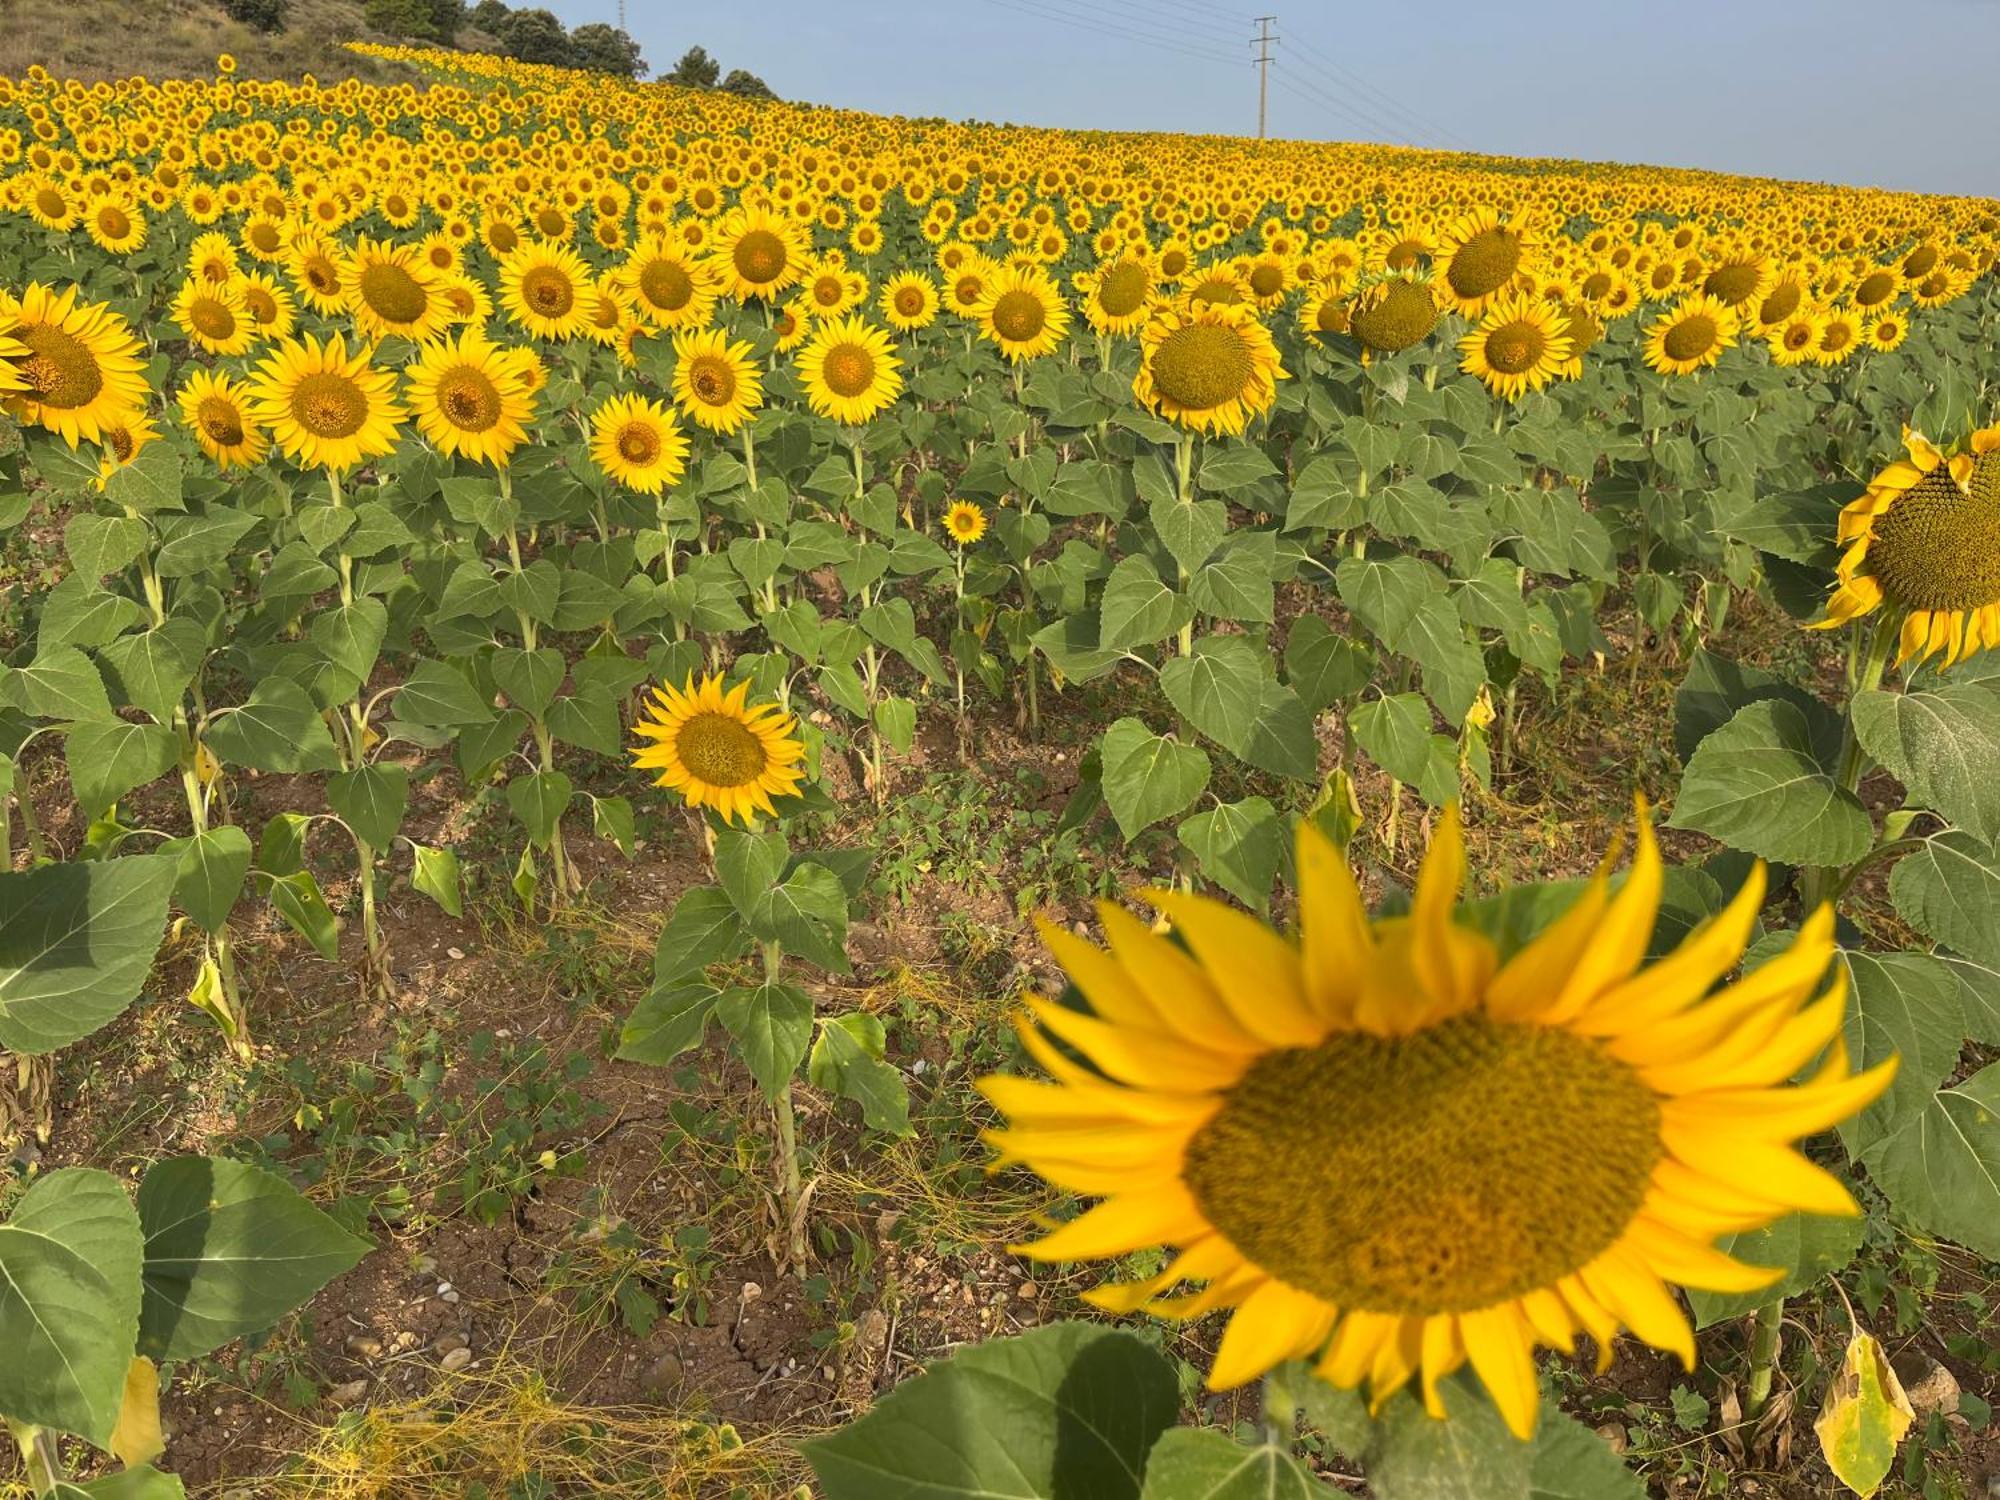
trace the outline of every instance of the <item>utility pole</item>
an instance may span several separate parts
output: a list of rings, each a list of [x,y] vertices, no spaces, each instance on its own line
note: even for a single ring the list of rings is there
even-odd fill
[[[1258,139],[1266,138],[1266,125],[1268,82],[1268,66],[1273,61],[1268,48],[1280,39],[1270,32],[1270,27],[1278,18],[1273,15],[1254,17],[1253,22],[1259,29],[1258,35],[1250,40],[1249,45],[1259,49],[1257,57],[1252,60],[1259,69]]]
[[[618,29],[622,32],[627,32],[626,11],[625,0],[618,0],[617,8],[618,18]]]

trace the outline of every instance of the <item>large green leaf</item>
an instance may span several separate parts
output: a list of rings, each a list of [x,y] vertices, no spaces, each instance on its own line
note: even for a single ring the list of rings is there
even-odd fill
[[[138,994],[149,973],[163,935],[178,862],[170,856],[156,854],[101,861],[48,865],[17,873],[0,873],[0,1047],[26,1054],[49,1053],[91,1033],[120,1014]]]
[[[224,762],[269,772],[325,771],[338,769],[341,760],[328,730],[307,692],[297,684],[284,678],[267,677],[260,681],[242,707],[214,715],[205,732],[205,741],[212,752]]]
[[[1189,609],[1175,592],[1159,578],[1158,570],[1145,556],[1133,555],[1120,560],[1105,583],[1099,603],[1099,646],[1105,651],[1119,651],[1152,644],[1174,633],[1189,617]]]
[[[417,725],[452,728],[490,723],[496,717],[492,704],[477,692],[460,671],[443,661],[426,661],[419,664],[404,683],[394,701],[394,711],[398,719]]]
[[[669,985],[698,974],[710,964],[737,957],[747,946],[747,935],[729,893],[716,885],[692,888],[681,897],[668,921],[663,925],[655,946],[653,977],[655,986]]]
[[[1202,750],[1153,734],[1140,719],[1128,717],[1115,722],[1101,739],[1101,782],[1104,795],[1122,834],[1128,842],[1149,826],[1189,808],[1209,782],[1211,762]]]
[[[537,848],[546,848],[550,843],[561,818],[573,797],[574,783],[560,770],[517,775],[506,785],[506,796],[510,807],[527,830],[531,841]]]
[[[2000,1062],[1940,1092],[1894,1134],[1875,1142],[1863,1154],[1864,1163],[1900,1213],[1931,1233],[1956,1241],[1988,1260],[2000,1260]]]
[[[92,819],[101,816],[129,792],[164,775],[178,762],[180,745],[174,731],[161,725],[113,719],[70,724],[65,736],[65,756],[78,806]]]
[[[1850,706],[1855,730],[1862,747],[1903,782],[1915,804],[1929,808],[1989,844],[2000,838],[2000,694],[1982,683],[1948,683],[1928,690],[1897,693],[1877,691],[1858,694]]]
[[[180,1478],[146,1464],[135,1469],[125,1469],[90,1480],[67,1480],[57,1483],[49,1500],[185,1500],[185,1488]]]
[[[239,896],[251,862],[252,850],[248,835],[236,825],[221,825],[189,838],[173,840],[161,846],[161,854],[171,854],[178,860],[173,900],[208,933],[220,933]]]
[[[1837,785],[1816,753],[1807,715],[1792,702],[1777,699],[1755,701],[1738,710],[1726,724],[1704,738],[1688,762],[1669,826],[1706,833],[1724,843],[1769,860],[1798,865],[1835,866],[1849,864],[1867,852],[1874,835],[1869,814],[1852,793]]]
[[[330,961],[337,960],[339,924],[310,870],[298,869],[272,879],[268,888],[268,896],[273,906],[293,929],[308,940],[322,957]]]
[[[744,1060],[768,1100],[777,1100],[805,1057],[813,1028],[812,999],[795,987],[770,981],[761,986],[726,991],[715,1004],[715,1015],[736,1040]]]
[[[372,764],[328,778],[325,791],[328,804],[356,836],[377,853],[390,849],[407,808],[409,793],[409,771],[404,765]]]
[[[1898,862],[1890,876],[1890,893],[1900,915],[1929,937],[1979,960],[2000,965],[2000,855],[1970,834],[1954,830],[1930,837]]]
[[[1443,1388],[1450,1417],[1442,1420],[1431,1417],[1407,1390],[1392,1398],[1379,1416],[1365,1466],[1374,1500],[1529,1500],[1533,1462],[1532,1447],[1514,1437],[1486,1395],[1461,1378]]]
[[[1330,1500],[1335,1495],[1281,1448],[1268,1443],[1246,1448],[1216,1429],[1172,1428],[1160,1436],[1148,1456],[1140,1500],[1316,1500]]]
[[[619,1060],[663,1067],[701,1043],[709,1020],[722,992],[698,979],[682,979],[676,982],[654,985],[639,1002],[622,1027],[615,1057]]]
[[[1844,950],[1839,957],[1850,977],[1850,999],[1844,1026],[1846,1045],[1857,1067],[1873,1067],[1893,1056],[1900,1059],[1892,1085],[1859,1116],[1841,1126],[1843,1137],[1854,1152],[1898,1129],[1904,1120],[1927,1106],[1935,1090],[1957,1063],[1965,1030],[1958,980],[1942,960],[1927,954],[1907,952],[1884,954]]]
[[[0,1415],[82,1436],[106,1447],[118,1418],[139,1325],[142,1240],[140,1221],[124,1186],[109,1173],[70,1167],[34,1181],[0,1230],[0,1351]]]
[[[162,1161],[149,1168],[138,1192],[138,1214],[144,1229],[144,1300],[138,1351],[157,1361],[198,1359],[230,1339],[265,1330],[359,1261],[373,1246],[347,1231],[274,1174],[229,1159],[186,1156]]]
[[[83,651],[72,645],[44,646],[34,661],[20,668],[0,670],[0,702],[11,704],[32,717],[57,720],[108,721],[115,717],[100,670]]]
[[[1182,842],[1195,854],[1205,875],[1249,905],[1263,911],[1268,907],[1272,885],[1282,864],[1284,853],[1284,824],[1275,807],[1264,797],[1251,797],[1235,803],[1222,804],[1183,820],[1176,831]]]
[[[808,1080],[814,1085],[860,1104],[864,1123],[872,1129],[899,1136],[910,1134],[908,1092],[901,1073],[885,1060],[885,1031],[879,1019],[862,1011],[822,1021],[808,1058]]]
[[[1698,744],[1748,704],[1773,698],[1789,702],[1806,715],[1812,727],[1815,750],[1822,761],[1830,763],[1837,755],[1843,727],[1837,714],[1810,693],[1767,670],[1730,660],[1702,649],[1696,651],[1675,696],[1675,748],[1684,763],[1692,757]]]
[[[1268,658],[1252,641],[1239,634],[1212,634],[1194,643],[1191,654],[1170,659],[1160,669],[1160,686],[1176,710],[1204,735],[1240,756],[1255,726],[1262,683],[1269,670]]]
[[[1089,1323],[1062,1323],[967,1348],[913,1380],[904,1381],[851,1426],[803,1445],[826,1500],[1108,1500],[1138,1500],[1149,1451],[1177,1417],[1180,1395],[1172,1369],[1162,1357],[1132,1335]]]
[[[1647,1487],[1593,1431],[1571,1418],[1545,1398],[1530,1457],[1529,1500],[1646,1500]]]
[[[848,916],[848,896],[837,874],[825,865],[801,861],[783,881],[761,893],[745,920],[761,940],[778,942],[785,952],[831,970],[845,973],[849,967],[844,948]]]
[[[1360,747],[1390,776],[1414,786],[1427,803],[1439,807],[1461,794],[1456,747],[1451,739],[1434,733],[1431,705],[1419,694],[1407,693],[1369,700],[1354,709],[1348,722]]]
[[[1867,1220],[1859,1216],[1847,1218],[1792,1213],[1765,1227],[1720,1236],[1715,1247],[1748,1265],[1787,1270],[1786,1279],[1767,1289],[1741,1294],[1713,1293],[1690,1289],[1686,1292],[1698,1330],[1752,1312],[1770,1301],[1792,1298],[1850,1263],[1860,1246]]]

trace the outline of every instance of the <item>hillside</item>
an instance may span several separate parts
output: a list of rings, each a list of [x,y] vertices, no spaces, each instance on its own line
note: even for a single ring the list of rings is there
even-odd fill
[[[296,77],[308,71],[324,80],[351,76],[374,82],[391,82],[411,75],[399,64],[346,51],[343,44],[351,40],[394,41],[365,25],[361,0],[291,0],[287,28],[280,34],[266,34],[231,19],[218,0],[9,0],[0,34],[0,76],[19,76],[36,63],[60,77],[88,80],[144,75],[152,78],[211,75],[216,57],[226,51],[237,58],[242,77]]]

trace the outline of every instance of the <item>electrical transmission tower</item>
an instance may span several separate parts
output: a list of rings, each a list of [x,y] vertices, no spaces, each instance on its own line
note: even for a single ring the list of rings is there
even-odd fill
[[[1266,137],[1267,98],[1268,94],[1268,67],[1273,60],[1269,47],[1280,39],[1269,30],[1278,17],[1272,15],[1253,17],[1253,24],[1259,28],[1258,35],[1250,40],[1249,45],[1258,49],[1258,54],[1253,60],[1259,71],[1258,124],[1257,133],[1260,140]]]

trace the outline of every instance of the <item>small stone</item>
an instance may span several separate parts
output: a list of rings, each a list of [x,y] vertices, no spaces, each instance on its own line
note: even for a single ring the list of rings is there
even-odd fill
[[[454,1331],[445,1333],[435,1340],[432,1347],[439,1355],[448,1355],[457,1349],[469,1348],[469,1342],[463,1334]]]
[[[760,1284],[753,1282],[744,1282],[740,1290],[740,1302],[746,1306],[761,1297],[763,1290]]]
[[[1907,1350],[1891,1362],[1916,1415],[1920,1420],[1935,1412],[1948,1416],[1957,1412],[1961,1393],[1959,1382],[1949,1369],[1931,1357],[1915,1349]]]
[[[1626,1452],[1629,1446],[1628,1433],[1622,1424],[1615,1422],[1608,1422],[1595,1428],[1596,1435],[1603,1440],[1614,1454],[1621,1455]]]
[[[334,1386],[327,1394],[327,1399],[331,1404],[342,1407],[354,1404],[365,1397],[368,1387],[368,1381],[364,1378]]]
[[[378,1338],[365,1335],[351,1335],[345,1341],[345,1346],[348,1352],[358,1358],[371,1361],[380,1357],[383,1351],[383,1344]]]
[[[1020,1300],[1033,1302],[1040,1296],[1040,1289],[1034,1281],[1029,1280],[1021,1283],[1017,1289],[1015,1295]]]
[[[417,1335],[413,1332],[406,1330],[397,1332],[391,1343],[391,1352],[400,1353],[413,1349],[418,1343]]]
[[[461,960],[465,957],[465,953],[457,947],[453,946],[446,949],[447,956],[454,960]]]
[[[471,1364],[474,1355],[469,1347],[460,1347],[447,1352],[440,1361],[440,1368],[447,1373],[455,1373],[463,1370]]]
[[[455,1289],[447,1288],[439,1293],[440,1299],[446,1303],[455,1305],[461,1301],[461,1294]]]
[[[671,1396],[679,1390],[685,1378],[683,1363],[674,1352],[668,1351],[659,1356],[641,1378],[641,1386],[651,1394],[662,1396]]]

